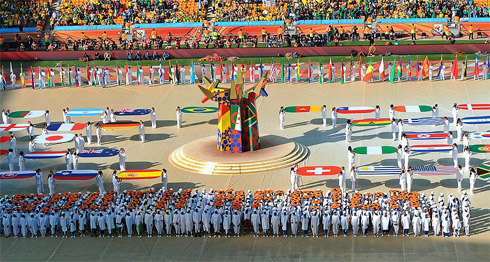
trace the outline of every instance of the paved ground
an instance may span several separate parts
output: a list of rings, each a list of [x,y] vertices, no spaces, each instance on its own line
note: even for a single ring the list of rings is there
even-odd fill
[[[451,238],[375,238],[283,239],[255,239],[249,236],[238,239],[144,238],[86,239],[0,239],[0,261],[23,260],[37,261],[56,260],[101,260],[105,261],[120,260],[177,260],[181,261],[202,260],[257,260],[332,260],[373,261],[377,260],[402,261],[420,260],[425,261],[490,261],[490,205],[488,201],[490,187],[486,181],[477,180],[475,195],[471,197],[473,233],[471,237]],[[104,131],[102,148],[125,148],[127,152],[127,165],[128,169],[166,168],[169,172],[169,187],[178,188],[267,189],[287,189],[289,185],[289,170],[278,170],[262,174],[233,176],[210,176],[184,172],[168,164],[167,155],[178,147],[195,139],[216,134],[217,114],[185,114],[182,129],[175,128],[175,106],[199,106],[202,96],[196,86],[151,86],[142,86],[99,88],[61,88],[42,90],[13,90],[0,93],[0,107],[15,110],[51,110],[52,122],[62,121],[61,108],[111,107],[116,109],[156,107],[159,128],[153,130],[149,126],[149,116],[140,117],[147,124],[147,143],[140,144],[136,129],[124,131]],[[388,117],[388,105],[440,104],[440,116],[451,116],[451,103],[488,103],[490,99],[489,81],[446,81],[440,82],[369,83],[335,84],[275,84],[268,87],[269,97],[258,99],[260,133],[286,137],[309,147],[311,154],[305,165],[347,165],[347,157],[343,131],[346,115],[339,115],[340,127],[336,130],[322,127],[320,113],[287,114],[285,131],[279,129],[278,110],[281,105],[313,105],[342,106],[381,105],[382,117]],[[388,127],[375,128],[354,128],[352,146],[381,145],[399,145],[392,141]],[[455,177],[417,177],[414,181],[413,190],[448,194],[452,192],[458,195]],[[360,192],[376,192],[399,188],[397,178],[383,177],[379,178],[361,177],[358,183]],[[106,175],[106,188],[112,188],[109,169],[118,168],[117,157],[94,160],[80,159],[80,169],[103,169]],[[0,194],[27,193],[35,191],[35,179],[0,181]],[[411,164],[434,164],[451,165],[452,161],[448,153],[413,154]],[[95,181],[76,182],[72,181],[58,181],[55,189],[60,192],[96,191]],[[325,179],[310,177],[301,181],[302,189],[333,188],[338,186],[336,177]],[[395,155],[379,156],[358,156],[357,165],[396,165]],[[59,170],[65,167],[63,158],[49,161],[28,161],[27,169]],[[160,180],[124,182],[121,189],[144,189],[161,186]],[[18,132],[20,150],[28,151],[26,131]],[[477,165],[490,159],[486,154],[474,154],[471,165]],[[464,126],[467,131],[488,131],[488,125]],[[443,130],[439,127],[426,126],[419,128],[406,128],[410,131],[428,131]],[[47,147],[50,150],[63,150],[74,145],[70,143]],[[430,113],[412,114],[404,113],[396,117],[413,117],[430,116]],[[461,111],[461,116],[485,115],[485,112]],[[72,118],[75,122],[100,121],[96,118]],[[347,116],[354,119],[371,118],[373,114]],[[0,170],[7,170],[6,158],[1,157]],[[468,189],[468,179],[464,179],[464,187]],[[472,144],[480,144],[486,141],[471,141]],[[123,118],[138,121],[139,117]],[[39,118],[34,123],[41,123],[45,119]],[[207,106],[214,106],[213,102],[207,102]],[[7,144],[0,144],[2,150]],[[461,156],[460,163],[465,163]]]

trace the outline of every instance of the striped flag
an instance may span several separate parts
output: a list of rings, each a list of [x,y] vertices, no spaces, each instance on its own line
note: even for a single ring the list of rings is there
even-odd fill
[[[301,82],[301,78],[300,67],[301,67],[300,62],[298,57],[297,62],[297,82],[299,83]]]
[[[31,77],[32,89],[36,88],[35,87],[34,73],[33,70],[32,65],[30,68]]]
[[[365,76],[363,81],[366,82],[367,82],[373,78],[373,74],[372,59],[370,59],[370,62],[368,68],[367,68]]]
[[[137,62],[137,69],[136,67],[137,72],[136,76],[137,80],[137,85],[140,85],[141,84],[140,79],[140,70],[138,60]]]
[[[394,82],[395,74],[396,62],[395,59],[391,70],[389,79],[390,83],[393,83]]]
[[[442,54],[441,56],[440,63],[437,76],[436,77],[436,78],[440,78],[441,77],[442,67],[443,69],[443,65]]]
[[[68,67],[68,83],[70,88],[72,84],[71,77],[71,73],[70,75],[71,71],[69,64]]]
[[[399,174],[400,174],[401,170],[399,167],[395,166],[361,166],[356,169],[357,174],[361,176],[395,176]]]
[[[77,88],[80,84],[78,81],[78,72],[76,64],[75,67],[75,85]]]
[[[168,77],[169,75],[170,84],[173,84],[174,80],[171,72],[172,65],[171,67],[171,62],[169,59],[168,63],[169,61]]]
[[[384,59],[382,56],[382,61],[381,61],[379,69],[380,75],[380,81],[384,81],[385,77]]]
[[[417,80],[420,80],[420,64],[418,55],[417,54],[416,67],[416,76]]]
[[[260,57],[260,78],[262,78],[263,74],[263,67],[262,60]]]
[[[64,82],[63,71],[62,61],[60,61],[60,74],[61,82],[62,86],[64,86]]]
[[[479,71],[478,57],[477,53],[475,57],[474,73],[474,79],[476,80],[478,79]]]
[[[341,67],[341,78],[340,83],[343,84],[344,84],[344,81],[345,75],[343,62],[342,60]]]
[[[311,78],[312,74],[311,69],[311,63],[309,58],[308,60],[308,83],[311,83]]]
[[[271,67],[269,71],[269,81],[272,82],[273,82],[275,71],[275,67],[274,62],[272,57],[271,62]]]
[[[87,80],[90,85],[90,67],[88,59],[87,60],[87,64],[86,68]]]
[[[48,82],[48,87],[50,87],[51,83],[51,76],[49,67],[47,67]]]
[[[7,86],[6,80],[4,72],[4,68],[2,64],[2,84],[1,82],[3,90],[5,90]]]
[[[407,64],[408,70],[408,77],[407,81],[410,81],[412,76],[412,70],[410,60],[410,56],[408,56],[408,66]]]
[[[412,166],[412,170],[415,174],[424,176],[425,175],[451,175],[456,174],[457,170],[455,167],[451,166],[433,166],[427,165],[429,166]]]
[[[96,68],[94,62],[92,65],[92,85],[95,86],[96,86]]]
[[[25,88],[25,75],[24,75],[22,63],[21,64],[21,70],[20,74],[21,78],[21,84],[22,88]]]
[[[323,83],[323,70],[322,65],[320,60],[319,65],[319,82],[320,84]]]

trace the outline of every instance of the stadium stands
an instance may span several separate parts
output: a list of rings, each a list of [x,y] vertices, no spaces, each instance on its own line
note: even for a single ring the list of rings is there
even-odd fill
[[[17,27],[35,27],[39,25],[44,26],[50,12],[51,0],[5,0],[0,3],[0,28]]]

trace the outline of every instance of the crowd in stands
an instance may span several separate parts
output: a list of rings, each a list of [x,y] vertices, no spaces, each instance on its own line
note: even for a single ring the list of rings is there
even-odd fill
[[[27,27],[31,27],[44,26],[45,23],[50,14],[51,0],[5,0],[0,2],[0,28],[16,27],[20,28]]]
[[[62,6],[57,15],[52,17],[50,23],[52,26],[87,25],[97,25],[128,24],[165,23],[188,22],[201,22],[205,19],[207,0],[203,2],[186,1],[182,0],[138,0],[134,1],[124,0],[104,0],[100,1],[92,0],[68,0],[63,2]]]
[[[488,2],[484,1],[444,1],[440,0],[420,1],[389,1],[385,0],[373,1],[369,1],[353,0],[349,1],[317,0],[292,1],[282,0],[276,1],[276,6],[272,7],[264,7],[261,1],[246,1],[216,0],[214,7],[216,10],[216,21],[265,21],[290,19],[295,20],[355,19],[380,18],[413,18],[462,17],[490,17],[490,10]]]

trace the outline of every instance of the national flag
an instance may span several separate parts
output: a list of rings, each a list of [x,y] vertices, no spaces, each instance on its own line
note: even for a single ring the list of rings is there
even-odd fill
[[[153,78],[152,72],[151,68],[152,69],[151,65],[148,65],[149,80],[149,84]]]
[[[51,85],[51,76],[49,67],[47,67],[48,82],[48,87],[52,86]]]
[[[34,74],[32,66],[30,68],[31,77],[32,89],[36,88],[35,87],[35,83],[34,80],[35,82],[34,78]]]
[[[299,83],[301,82],[301,78],[300,67],[301,65],[300,64],[299,57],[297,60],[297,82]]]
[[[262,78],[263,74],[263,67],[262,60],[260,57],[260,78]]]
[[[343,84],[344,84],[344,79],[345,75],[343,62],[342,60],[341,67],[341,78],[340,83]]]
[[[220,62],[220,83],[223,83],[224,82],[224,78],[225,76],[223,70],[224,72],[223,68],[223,64],[221,59]]]
[[[191,62],[191,83],[194,84],[195,84],[195,70],[193,60]],[[160,65],[161,67],[161,64]]]
[[[373,78],[373,74],[372,59],[370,59],[370,62],[368,68],[367,68],[365,76],[363,81],[366,82],[367,82]]]
[[[10,73],[14,72],[13,71],[12,61],[11,63],[10,61]]]
[[[441,56],[440,63],[437,76],[436,78],[440,78],[440,75],[442,71],[443,65],[442,54]]]
[[[70,72],[71,72],[70,66],[68,64],[68,83],[70,88],[72,84]]]
[[[395,59],[391,70],[389,79],[390,83],[393,83],[394,81],[395,75],[395,71],[396,65],[395,67],[396,61]]]
[[[380,81],[384,81],[385,77],[384,59],[382,56],[382,61],[381,61],[379,69],[380,75]]]
[[[210,64],[211,69],[210,67],[212,81],[214,82],[215,80],[215,75],[213,63],[211,60],[211,66]]]
[[[170,82],[170,84],[173,84],[174,79],[173,78],[171,71],[172,65],[171,67],[171,62],[169,59],[169,65],[168,74]]]
[[[489,77],[490,79],[490,60],[488,56],[487,57],[487,64],[486,62],[487,70],[487,77]]]
[[[233,61],[231,61],[230,70],[230,80],[236,80],[234,76],[235,72],[234,65]]]
[[[290,63],[288,59],[288,81],[290,84],[292,80],[291,77],[291,72],[292,68]]]
[[[270,82],[273,82],[274,78],[275,71],[275,67],[274,62],[272,57],[271,60],[271,66],[269,72],[269,78]]]
[[[356,73],[353,71],[354,65],[353,61],[353,57],[351,54],[350,61],[349,74],[352,80],[353,73],[354,74]]]
[[[249,73],[249,79],[250,83],[253,83],[254,81],[254,66],[252,60],[251,61]]]
[[[361,81],[364,80],[360,78],[362,78],[361,70],[362,66],[362,57],[359,57],[359,66],[358,70],[359,80]]]
[[[137,80],[137,85],[140,85],[141,84],[140,79],[140,70],[138,60],[137,62],[137,69],[136,67],[137,72],[136,76]]]
[[[452,66],[451,71],[452,74],[455,80],[459,79],[458,78],[458,58],[456,54],[455,60]]]
[[[285,81],[285,68],[284,63],[284,59],[282,56],[281,61],[281,82],[284,83]]]
[[[430,63],[427,56],[426,57],[422,66],[422,77],[423,79],[429,75],[429,69]]]
[[[463,74],[464,78],[465,81],[467,78],[467,65],[468,67],[467,59],[467,55],[465,58],[465,65]]]
[[[92,85],[95,86],[96,86],[96,68],[94,63],[92,63]],[[90,82],[89,83],[90,85]]]
[[[180,75],[178,61],[176,61],[176,69],[175,67],[176,80],[177,84],[181,84],[181,80],[183,82],[184,79],[180,79]]]
[[[407,64],[408,70],[408,77],[407,81],[410,81],[411,79],[412,73],[410,60],[410,56],[408,56],[408,66]]]
[[[5,90],[7,86],[6,80],[4,72],[4,68],[2,64],[2,86],[3,90]]]
[[[397,67],[397,75],[400,80],[402,77],[403,70],[402,67],[402,58],[401,56],[398,64]]]
[[[311,73],[312,75],[311,68],[311,63],[309,58],[308,60],[308,83],[311,83]]]
[[[22,88],[25,88],[25,75],[24,75],[22,63],[21,64],[21,70],[20,74],[21,78],[21,84]]]
[[[328,66],[328,81],[331,82],[333,78],[333,70],[332,66],[333,68],[332,62],[330,57],[330,62]]]
[[[474,73],[474,79],[476,80],[478,79],[479,71],[478,59],[478,55],[476,54],[475,58]]]
[[[38,66],[39,76],[38,74],[39,84],[38,82],[39,86],[39,89],[42,89],[41,73],[41,68],[39,67]],[[3,72],[3,66],[2,68],[2,74]]]
[[[420,77],[420,64],[418,55],[417,54],[416,67],[416,76],[417,80],[420,80],[419,75]]]
[[[64,82],[66,81],[64,81],[63,72],[63,68],[61,60],[60,63],[60,74],[61,82],[62,86],[64,86]]]
[[[75,86],[78,87],[80,83],[78,81],[78,72],[76,64],[75,67]]]
[[[121,80],[119,74],[119,66],[117,61],[116,66],[116,70],[117,80],[117,84],[119,85],[121,84]]]
[[[86,68],[87,80],[90,85],[90,67],[88,59],[87,60],[87,64]]]
[[[323,83],[323,74],[321,60],[319,63],[319,83]]]

